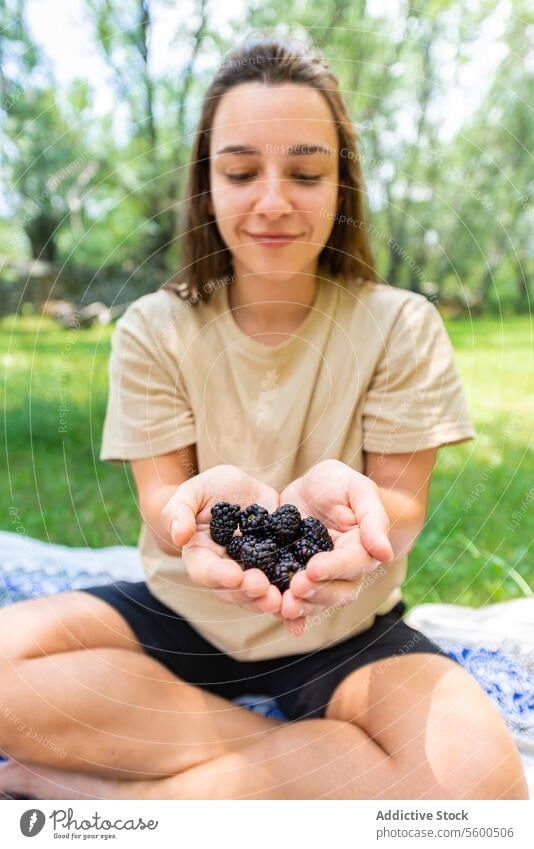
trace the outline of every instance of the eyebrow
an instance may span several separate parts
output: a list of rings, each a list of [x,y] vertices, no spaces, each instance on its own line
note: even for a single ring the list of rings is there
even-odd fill
[[[335,151],[329,147],[324,145],[308,144],[298,144],[290,146],[270,145],[274,148],[284,148],[286,155],[290,156],[309,155],[317,153],[328,155],[335,155]],[[248,155],[257,155],[261,152],[256,148],[244,145],[227,145],[216,152],[216,156],[227,154]]]

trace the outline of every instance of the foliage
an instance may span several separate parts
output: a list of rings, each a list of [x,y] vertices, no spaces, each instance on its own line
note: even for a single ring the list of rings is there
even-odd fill
[[[529,312],[532,293],[532,191],[534,172],[531,155],[533,78],[528,49],[533,27],[532,6],[525,1],[433,0],[421,5],[402,0],[395,5],[373,0],[299,0],[290,6],[281,0],[249,0],[240,17],[221,28],[210,21],[217,9],[214,0],[195,0],[181,9],[168,0],[85,0],[87,38],[105,61],[117,108],[104,115],[97,111],[93,80],[74,80],[67,89],[57,86],[47,54],[33,42],[27,26],[24,0],[0,0],[0,172],[8,189],[2,202],[8,211],[0,221],[0,284],[2,254],[12,261],[25,255],[93,267],[132,262],[149,281],[154,267],[172,272],[179,261],[180,203],[184,196],[189,152],[202,94],[226,49],[251,34],[289,34],[320,47],[337,75],[359,133],[363,172],[369,196],[369,228],[379,274],[391,283],[423,292],[453,312]],[[161,15],[173,23],[167,41],[171,48],[166,66],[158,64],[154,38]]]

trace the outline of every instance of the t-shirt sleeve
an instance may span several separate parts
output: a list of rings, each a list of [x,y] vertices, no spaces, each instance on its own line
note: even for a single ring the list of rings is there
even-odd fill
[[[108,398],[99,459],[114,462],[147,458],[179,449],[196,442],[195,421],[178,364],[173,363],[158,336],[158,328],[154,326],[154,316],[144,312],[136,301],[117,322],[112,338],[108,372],[109,379]]]
[[[376,369],[363,402],[362,419],[363,447],[365,451],[384,454],[416,451],[470,440],[476,436],[448,335],[440,315],[435,306],[422,296],[414,296],[405,301],[385,341],[382,357]]]

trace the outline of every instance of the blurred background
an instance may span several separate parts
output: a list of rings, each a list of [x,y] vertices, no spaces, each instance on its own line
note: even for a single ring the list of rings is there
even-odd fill
[[[229,7],[211,0],[0,0],[0,349],[4,396],[4,424],[1,455],[0,527],[8,531],[70,545],[136,544],[139,522],[130,468],[99,463],[98,455],[107,391],[107,362],[114,321],[135,298],[154,290],[176,270],[181,256],[178,237],[189,153],[204,91],[226,51],[249,34],[289,34],[320,48],[338,77],[360,138],[360,154],[368,195],[368,227],[379,276],[390,284],[421,292],[439,308],[451,336],[478,434],[477,442],[441,449],[433,481],[427,525],[411,555],[407,602],[438,601],[478,605],[532,593],[532,422],[534,418],[532,369],[533,185],[533,9],[523,0],[431,0],[418,4],[394,0],[238,0]]]

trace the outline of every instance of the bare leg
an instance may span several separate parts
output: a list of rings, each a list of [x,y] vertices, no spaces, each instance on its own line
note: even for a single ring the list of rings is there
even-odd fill
[[[387,791],[397,779],[395,766],[387,755],[358,728],[338,721],[318,719],[287,724],[273,731],[265,738],[238,752],[233,752],[175,776],[147,781],[126,781],[103,779],[30,765],[16,766],[3,774],[0,766],[0,789],[47,799],[113,798],[118,799],[295,799],[318,798],[327,792],[327,788],[346,783],[348,765],[354,768],[353,783],[340,798],[356,798],[347,794],[351,791],[360,793],[357,798],[388,798],[378,795]]]
[[[143,653],[116,648],[96,648],[19,660],[8,665],[2,663],[2,693],[0,697],[0,751],[14,760],[108,777],[112,775],[127,779],[160,777],[174,774],[249,745],[280,725],[278,721],[259,716],[224,699],[183,682],[156,660]]]
[[[96,789],[90,777],[35,769],[34,776],[19,774],[20,785],[32,795],[44,794],[44,798],[96,798],[141,799],[298,799],[302,798],[381,799],[528,799],[528,790],[517,750],[499,715],[480,688],[458,665],[438,656],[420,654],[369,663],[346,678],[333,694],[325,719],[302,721],[277,727],[249,745],[170,777],[149,781],[103,781]]]
[[[298,722],[273,731],[267,739],[171,778],[162,779],[150,785],[146,782],[136,782],[127,787],[121,782],[117,789],[120,798],[130,798],[128,792],[137,794],[132,798],[219,799],[316,799],[322,798],[369,799],[391,798],[391,788],[401,782],[400,772],[393,760],[357,726],[333,720],[317,719]],[[330,796],[330,792],[342,786],[342,793]]]

